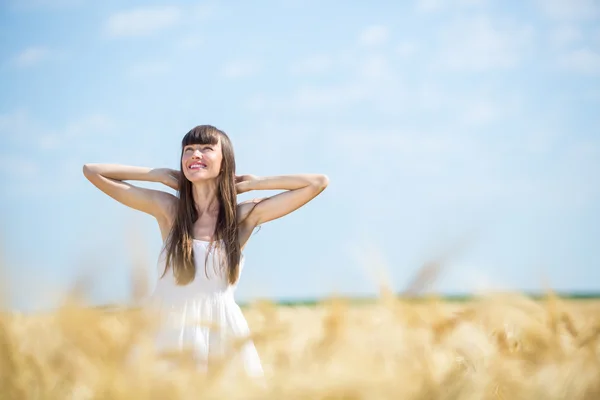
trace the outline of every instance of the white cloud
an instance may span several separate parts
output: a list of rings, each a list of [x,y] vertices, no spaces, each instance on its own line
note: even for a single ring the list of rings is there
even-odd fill
[[[195,50],[201,47],[204,43],[204,39],[202,36],[195,34],[182,37],[176,44],[179,49],[186,51]]]
[[[405,95],[393,70],[387,59],[381,55],[376,55],[353,62],[354,75],[350,80],[337,84],[324,85],[304,84],[293,89],[291,93],[279,96],[270,96],[263,94],[252,97],[246,104],[247,108],[253,111],[269,111],[283,113],[344,112],[350,107],[364,103],[371,107],[385,109],[391,107],[400,107]]]
[[[270,102],[266,95],[262,93],[257,93],[249,98],[245,103],[245,108],[250,111],[259,112],[267,110],[270,106]]]
[[[425,83],[415,90],[414,97],[417,104],[425,110],[430,111],[434,111],[438,110],[443,107],[448,103],[448,97],[446,93],[439,87],[430,83]]]
[[[374,129],[369,132],[369,145],[378,148],[384,143],[387,150],[399,157],[398,163],[411,164],[420,157],[435,158],[452,153],[461,154],[469,149],[460,138],[445,134],[433,134],[422,131],[418,131],[398,126],[398,129]],[[341,147],[342,153],[346,154],[358,164],[373,161],[382,154],[365,152],[364,133],[355,128],[347,127],[339,130],[344,133],[335,136],[336,144]],[[367,158],[354,157],[354,152],[361,153]],[[362,143],[360,147],[356,147],[356,143]]]
[[[182,13],[178,7],[172,6],[157,6],[155,7],[149,6],[125,11],[119,12],[110,16],[106,24],[106,31],[108,35],[112,37],[133,36],[145,36],[170,27],[176,24],[180,20]]]
[[[358,75],[368,80],[384,80],[386,79],[393,80],[395,76],[395,73],[387,58],[381,54],[377,54],[366,58],[366,59],[357,66]]]
[[[296,75],[305,75],[320,74],[330,70],[333,65],[333,61],[330,56],[322,55],[315,55],[295,63],[290,67],[291,74]]]
[[[560,140],[541,138],[545,133],[536,131],[537,141],[551,142],[552,157],[547,153],[546,160],[552,161],[542,174],[535,165],[521,164],[517,169],[512,161],[532,158],[531,148],[523,146],[523,135],[506,136],[499,142],[489,135],[462,132],[459,125],[442,121],[437,126],[416,130],[398,124],[388,129],[347,125],[340,123],[327,128],[328,136],[322,138],[322,143],[337,155],[337,162],[355,171],[351,179],[360,180],[367,178],[372,181],[365,189],[365,198],[383,214],[392,210],[386,208],[392,188],[380,197],[373,196],[370,190],[384,190],[393,180],[399,180],[408,186],[412,186],[411,196],[424,196],[422,207],[458,208],[485,217],[487,210],[497,210],[536,205],[536,210],[573,209],[597,204],[600,192],[597,186],[588,184],[595,179],[599,166],[600,145],[597,139],[589,139],[586,143],[580,140],[564,147],[564,132]],[[532,156],[535,161],[540,161],[540,152]],[[355,200],[362,201],[361,194],[357,193]],[[369,139],[365,141],[366,131]]]
[[[421,12],[432,12],[441,9],[444,4],[444,0],[417,0],[416,3],[416,9]]]
[[[15,138],[27,134],[28,131],[32,130],[32,125],[27,113],[23,110],[17,110],[13,112],[5,114],[0,114],[0,136],[4,139]]]
[[[341,85],[327,87],[317,86],[305,86],[298,88],[292,96],[291,100],[287,106],[299,111],[329,109],[342,107],[359,102],[365,99],[367,95],[365,88],[358,84],[345,84]],[[285,102],[282,106],[286,107]]]
[[[416,9],[418,12],[427,13],[438,12],[444,9],[451,8],[469,8],[482,7],[488,4],[489,0],[416,0]]]
[[[116,131],[116,123],[110,116],[100,113],[90,113],[68,122],[64,128],[60,130],[60,134],[58,138],[60,146],[64,147],[78,141],[79,148],[93,147],[95,143],[93,139],[97,137],[104,138],[113,135]]]
[[[384,44],[388,41],[389,35],[389,30],[386,26],[376,25],[375,26],[371,26],[365,29],[360,33],[358,41],[360,45],[367,46],[376,46]]]
[[[579,48],[561,56],[559,63],[560,67],[578,73],[589,75],[600,75],[600,53],[594,51],[588,48]]]
[[[364,86],[357,83],[328,86],[322,86],[306,85],[298,87],[294,92],[285,98],[271,97],[261,94],[250,98],[246,104],[247,109],[258,112],[262,111],[297,113],[331,110],[341,111],[347,107],[365,100],[369,95]]]
[[[341,112],[345,111],[347,107],[357,104],[364,101],[371,96],[369,88],[359,82],[328,86],[314,85],[303,85],[298,87],[290,94],[283,97],[273,96],[269,96],[262,94],[251,97],[247,102],[246,106],[249,110],[257,112],[294,113],[301,113],[324,112],[334,110]]]
[[[20,68],[26,67],[30,67],[37,64],[45,59],[47,59],[50,53],[49,49],[44,47],[29,47],[14,57],[13,64]]]
[[[6,176],[11,176],[16,180],[33,178],[39,172],[40,168],[36,161],[27,157],[23,157],[14,155],[0,155],[0,173]]]
[[[134,65],[130,67],[129,72],[129,76],[135,78],[140,78],[140,79],[157,77],[166,74],[170,70],[171,66],[168,62],[162,61],[153,61],[151,62],[139,63]]]
[[[260,66],[257,62],[250,60],[237,60],[235,61],[231,61],[224,65],[221,72],[224,77],[232,79],[242,78],[252,76],[257,74],[260,70]]]
[[[73,181],[81,172],[82,157],[86,157],[96,151],[99,143],[106,143],[106,138],[115,132],[115,122],[105,114],[93,113],[77,118],[61,126],[48,127],[43,121],[38,121],[24,111],[19,110],[8,114],[0,115],[0,137],[8,142],[8,154],[0,154],[0,175],[5,183],[4,192],[17,199],[23,196],[31,196],[36,197],[53,195],[62,196],[74,189]]]
[[[480,127],[486,125],[490,125],[502,119],[513,119],[518,118],[522,105],[522,96],[506,93],[491,92],[483,90],[476,90],[463,93],[445,94],[445,102],[444,106],[447,110],[451,110],[455,116],[453,121],[461,126],[472,127]]]
[[[500,115],[501,108],[492,102],[485,100],[476,100],[465,108],[462,114],[462,121],[468,125],[484,125],[492,122],[498,119]]]
[[[350,74],[345,80],[338,83],[320,84],[304,83],[292,89],[287,93],[273,94],[263,92],[248,99],[245,106],[251,111],[264,113],[268,115],[308,116],[315,118],[333,113],[343,115],[351,110],[367,114],[374,112],[379,116],[386,118],[390,116],[412,120],[421,118],[429,122],[428,115],[434,112],[439,114],[437,118],[462,129],[467,129],[492,125],[502,118],[513,118],[518,115],[521,99],[514,94],[505,91],[499,92],[493,87],[487,87],[449,92],[443,84],[437,84],[430,78],[424,82],[408,80],[398,67],[394,53],[389,58],[385,52],[366,55],[357,48],[354,52],[343,54],[333,59],[335,65],[346,69]]]
[[[535,3],[542,13],[551,18],[559,20],[581,20],[597,18],[600,14],[600,3],[596,0],[536,0]]]
[[[500,26],[485,15],[459,20],[441,31],[441,54],[437,64],[441,67],[454,70],[477,71],[492,69],[505,69],[515,67],[519,62],[524,52],[531,44],[532,29],[526,27],[508,26]]]
[[[481,7],[488,6],[490,2],[489,0],[456,0],[456,4],[459,6],[464,7]]]
[[[407,41],[399,44],[396,49],[396,53],[402,57],[404,58],[409,57],[413,55],[417,52],[418,48],[417,44],[413,42],[409,42]]]
[[[36,140],[38,147],[44,150],[49,150],[47,151],[54,150],[60,148],[62,143],[61,136],[57,133],[48,132],[50,133],[39,133]]]
[[[552,148],[556,146],[560,136],[556,131],[548,128],[544,129],[537,127],[532,128],[522,137],[521,146],[523,150],[532,154],[542,154],[547,153],[552,150]]]
[[[191,8],[185,12],[192,20],[196,22],[204,20],[213,17],[217,14],[217,7],[215,3],[208,3],[204,2],[204,3],[199,4],[189,7]]]
[[[302,84],[293,89],[290,93],[278,95],[270,95],[263,93],[255,95],[246,102],[246,107],[253,111],[276,111],[282,113],[300,113],[328,111],[342,112],[348,108],[364,102],[370,107],[380,108],[381,110],[400,107],[401,99],[404,100],[405,94],[401,87],[399,77],[389,59],[382,53],[378,53],[365,55],[359,48],[355,52],[341,54],[334,56],[313,59],[310,63],[305,63],[300,70],[297,64],[292,71],[297,73],[309,70],[316,71],[334,65],[351,73],[351,78],[343,82],[331,84]]]
[[[62,8],[79,6],[85,4],[86,2],[90,2],[90,0],[9,0],[9,4],[14,8],[20,10],[24,10],[42,8]]]
[[[369,182],[364,194],[365,200],[374,201],[377,207],[386,203],[383,196],[375,198],[372,194],[367,193],[373,190],[380,191],[391,182],[398,180],[414,188],[410,196],[420,196],[422,191],[427,191],[427,203],[447,206],[479,203],[483,199],[497,198],[502,195],[502,189],[496,187],[498,183],[489,181],[485,175],[491,160],[485,158],[490,152],[475,139],[462,134],[453,126],[448,126],[441,129],[422,129],[416,130],[399,124],[388,129],[368,128],[368,140],[365,140],[366,130],[341,124],[332,129],[332,137],[326,142],[338,156],[338,162],[355,171],[355,179],[362,180],[368,177]],[[479,169],[461,173],[459,165],[477,165]],[[362,201],[361,194],[356,193],[356,201]],[[387,189],[388,195],[395,190]],[[379,210],[384,213],[390,210]]]
[[[0,114],[0,137],[9,141],[14,144],[30,145],[33,143],[39,150],[52,150],[72,145],[72,141],[84,138],[90,138],[97,135],[108,135],[114,132],[115,124],[113,120],[106,115],[99,113],[91,113],[80,117],[69,122],[64,126],[59,129],[53,129],[49,128],[35,119],[27,112],[23,110],[17,110],[10,113],[4,114]],[[85,146],[85,142],[81,142],[80,145]]]
[[[550,37],[553,44],[559,47],[567,46],[578,41],[582,39],[583,35],[580,29],[574,26],[567,25],[557,27],[551,34]]]
[[[108,116],[101,114],[89,114],[68,122],[63,128],[57,131],[48,131],[39,133],[38,145],[44,150],[49,150],[62,149],[69,146],[73,143],[77,143],[77,147],[84,148],[89,145],[88,140],[98,135],[104,137],[111,134],[115,127],[114,123]]]
[[[407,94],[411,102],[405,105],[406,112],[413,113],[419,112],[428,114],[433,112],[448,115],[446,122],[460,128],[477,127],[492,124],[503,118],[515,118],[519,112],[522,101],[518,96],[512,96],[507,93],[501,93],[492,91],[480,90],[449,91],[442,86],[429,83],[424,83]]]

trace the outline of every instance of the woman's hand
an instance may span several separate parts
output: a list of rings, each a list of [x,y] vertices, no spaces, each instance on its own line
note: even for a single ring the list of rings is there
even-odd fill
[[[259,179],[258,178],[258,177],[254,175],[246,174],[248,175],[235,176],[235,181],[237,194],[239,194],[247,192],[252,190],[251,187],[251,183]]]

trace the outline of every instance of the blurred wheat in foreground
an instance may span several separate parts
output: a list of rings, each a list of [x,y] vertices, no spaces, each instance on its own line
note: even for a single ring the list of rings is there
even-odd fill
[[[0,398],[7,399],[386,399],[600,399],[600,303],[592,301],[566,301],[551,296],[540,302],[517,295],[495,295],[464,303],[446,303],[435,299],[411,301],[385,296],[374,304],[352,306],[341,300],[331,300],[316,306],[280,307],[267,303],[257,303],[245,309],[266,373],[265,381],[253,381],[228,369],[228,362],[241,342],[232,343],[229,356],[215,360],[209,375],[196,371],[186,354],[154,354],[150,339],[157,322],[139,309],[108,311],[67,304],[55,313],[37,315],[3,314],[0,321]],[[159,363],[169,357],[169,364]]]

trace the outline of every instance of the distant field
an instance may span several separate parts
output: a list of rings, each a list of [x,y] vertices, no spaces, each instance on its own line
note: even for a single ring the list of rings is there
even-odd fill
[[[318,304],[281,306],[262,301],[243,309],[253,330],[253,337],[264,364],[266,378],[262,385],[234,374],[232,359],[241,342],[232,343],[232,355],[217,361],[209,376],[194,372],[181,356],[170,355],[177,368],[159,369],[158,356],[150,352],[137,353],[152,326],[139,310],[107,310],[67,307],[55,313],[35,315],[4,314],[0,319],[0,399],[199,399],[473,399],[600,399],[600,301],[596,299],[568,300],[554,298],[535,300],[520,295],[499,295],[470,301],[450,301],[438,300],[402,301],[392,296],[358,306],[342,300],[331,300]],[[129,358],[134,352],[139,358]]]
[[[467,302],[477,300],[477,296],[463,294],[465,295],[444,295],[420,296],[412,298],[402,298],[406,301],[415,302],[422,302],[434,297],[449,303],[458,302]],[[317,305],[321,303],[324,299],[314,299],[309,298],[305,299],[281,299],[276,301],[276,304],[282,306],[308,306]],[[557,294],[561,299],[568,300],[600,300],[600,293],[592,292],[582,292],[578,293],[563,293]],[[376,297],[354,297],[345,299],[353,305],[374,304],[380,300]],[[520,294],[523,296],[533,300],[542,300],[547,296],[544,294]],[[250,303],[240,302],[240,306],[245,307],[249,306]]]

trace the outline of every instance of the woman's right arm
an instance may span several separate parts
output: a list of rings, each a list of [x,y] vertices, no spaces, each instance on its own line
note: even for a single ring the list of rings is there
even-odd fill
[[[130,180],[146,181],[162,183],[177,190],[177,179],[174,171],[167,169],[154,169],[143,167],[130,166],[114,164],[84,164],[83,169],[84,176],[100,190],[114,199],[127,206],[154,216],[160,221],[170,217],[172,210],[177,198],[169,193],[161,191],[137,187],[123,181]]]

